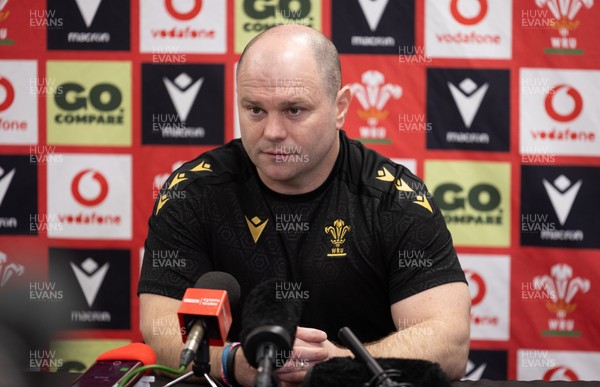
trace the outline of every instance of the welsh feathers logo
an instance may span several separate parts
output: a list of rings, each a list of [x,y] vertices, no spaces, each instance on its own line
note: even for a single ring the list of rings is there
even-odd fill
[[[576,17],[582,9],[589,9],[594,5],[594,0],[535,0],[537,7],[544,9],[548,9],[552,14],[556,21],[553,25],[559,35],[552,36],[550,40],[552,48],[545,49],[545,53],[564,54],[583,54],[583,50],[577,49],[577,38],[571,35],[580,25],[580,21]]]
[[[14,40],[9,38],[9,32],[8,28],[0,28],[0,45],[10,45],[14,44]],[[9,8],[5,8],[9,0],[0,0],[0,22],[7,20],[11,13]]]
[[[25,267],[22,265],[14,263],[8,263],[7,255],[0,251],[0,288],[5,286],[10,279],[14,276],[15,277],[23,275],[25,271]]]
[[[576,309],[577,305],[574,301],[575,295],[587,293],[590,289],[591,285],[589,280],[585,278],[573,275],[573,269],[568,264],[555,264],[550,271],[550,275],[541,275],[534,277],[533,284],[536,289],[543,289],[547,292],[549,299],[546,304],[548,311],[556,314],[556,318],[548,320],[548,329],[543,332],[543,336],[580,336],[580,332],[575,330],[575,321],[571,319],[567,319],[568,314],[572,312]]]
[[[345,237],[347,233],[351,231],[352,227],[349,225],[345,224],[344,220],[340,219],[336,219],[333,224],[324,228],[324,233],[331,236],[330,242],[336,247],[331,247],[331,252],[326,255],[329,257],[341,257],[346,256],[346,252],[344,246],[344,244],[346,241]]]
[[[367,125],[360,127],[360,137],[363,142],[391,142],[387,137],[387,128],[380,123],[387,118],[389,111],[384,108],[390,99],[399,99],[402,95],[402,87],[396,84],[386,83],[384,74],[376,70],[368,70],[363,73],[361,79],[361,83],[353,83],[349,85],[351,92],[361,105],[362,109],[358,109],[357,113],[360,118],[366,121]]]

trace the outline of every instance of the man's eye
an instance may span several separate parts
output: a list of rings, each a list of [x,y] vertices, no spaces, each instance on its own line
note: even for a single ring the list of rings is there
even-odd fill
[[[295,116],[295,115],[299,115],[302,111],[302,109],[295,107],[293,107],[288,109],[289,114]]]
[[[252,115],[257,115],[261,113],[262,109],[261,109],[257,107],[251,107],[248,109]]]

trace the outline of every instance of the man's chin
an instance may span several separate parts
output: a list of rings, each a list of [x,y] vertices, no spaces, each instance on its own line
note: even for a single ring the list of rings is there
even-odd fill
[[[270,181],[279,183],[284,184],[291,181],[297,175],[296,171],[286,167],[277,167],[269,166],[265,168],[259,168],[261,175],[260,173],[261,178],[265,178]]]

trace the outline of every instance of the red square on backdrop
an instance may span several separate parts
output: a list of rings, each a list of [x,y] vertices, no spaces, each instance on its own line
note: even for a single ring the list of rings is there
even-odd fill
[[[425,98],[424,94],[425,70],[423,66],[408,65],[400,63],[402,56],[384,57],[342,55],[342,85],[350,87],[353,97],[344,127],[348,137],[362,141],[366,146],[379,152],[388,157],[413,157],[424,148],[425,132],[430,129],[425,116]]]
[[[600,276],[598,272],[589,269],[594,266],[600,257],[597,253],[551,249],[527,249],[513,259],[511,316],[511,336],[519,347],[558,349],[599,350],[600,334],[597,328],[600,324],[600,313],[597,307],[596,287],[600,285]]]

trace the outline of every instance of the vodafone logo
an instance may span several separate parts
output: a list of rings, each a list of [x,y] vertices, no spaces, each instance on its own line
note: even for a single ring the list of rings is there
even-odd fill
[[[487,0],[451,0],[450,6],[450,10],[452,15],[455,20],[464,25],[468,25],[469,26],[477,24],[483,20],[487,13],[488,9],[488,5]],[[480,7],[477,13],[473,15],[471,11],[476,7]],[[463,5],[467,4],[468,8]],[[479,5],[475,5],[476,2]]]
[[[471,289],[472,307],[478,304],[485,298],[486,290],[486,286],[484,281],[482,277],[477,273],[471,270],[465,270],[466,279],[471,286],[468,287]]]
[[[478,340],[509,340],[509,313],[510,307],[509,303],[510,295],[510,257],[502,255],[479,255],[461,254],[459,258],[465,274],[471,299],[470,321],[471,333],[471,338]],[[472,377],[477,374],[477,370],[472,370]],[[479,365],[484,362],[478,361]]]
[[[165,6],[169,14],[176,19],[183,21],[187,21],[192,19],[196,17],[200,12],[202,7],[202,0],[165,0]],[[192,3],[190,8],[189,3]]]
[[[559,122],[567,122],[573,120],[579,116],[583,108],[583,100],[581,94],[574,88],[565,84],[559,84],[551,89],[548,93],[545,99],[545,108],[549,116],[553,119]],[[571,98],[573,106],[570,112],[563,113],[559,112],[555,109],[555,99],[561,89],[566,89],[566,94]]]
[[[14,100],[15,96],[14,88],[10,82],[6,77],[0,77],[0,87],[4,90],[0,92],[0,112],[7,110],[12,104]]]
[[[47,170],[47,189],[48,213],[53,215],[55,229],[48,229],[48,237],[53,238],[99,239],[109,239],[130,240],[132,235],[132,161],[130,155],[105,154],[62,154],[62,162],[49,164]]]
[[[103,202],[107,197],[109,188],[107,180],[100,172],[90,169],[86,169],[86,170],[79,172],[74,178],[71,185],[71,192],[74,198],[81,204],[85,206],[95,206]]]
[[[543,381],[580,381],[576,373],[570,369],[564,366],[560,366],[549,369],[543,376]]]

